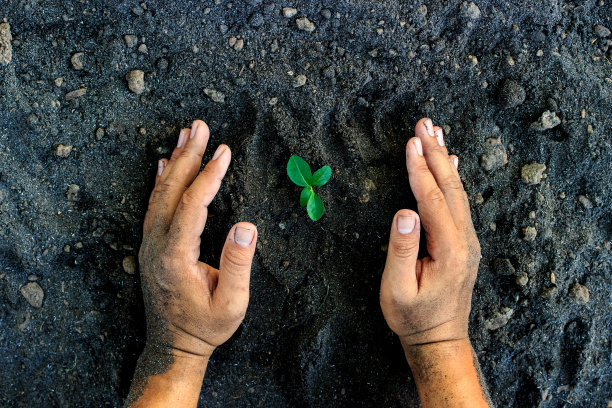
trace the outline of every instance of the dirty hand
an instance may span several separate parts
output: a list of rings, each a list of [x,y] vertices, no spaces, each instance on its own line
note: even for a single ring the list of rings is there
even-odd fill
[[[207,208],[215,196],[231,160],[231,153],[228,146],[220,145],[211,160],[198,175],[202,159],[209,137],[209,129],[203,121],[195,121],[190,129],[183,129],[170,159],[161,159],[144,224],[143,240],[139,255],[143,294],[147,321],[147,342],[137,367],[131,393],[134,399],[152,386],[151,376],[157,376],[160,383],[174,385],[168,389],[175,389],[180,376],[191,368],[195,374],[187,378],[191,392],[189,401],[196,400],[208,358],[215,348],[229,339],[243,320],[248,305],[250,272],[257,236],[256,226],[248,223],[238,223],[230,231],[222,252],[219,270],[198,260],[200,253],[200,236],[207,220]],[[139,380],[148,385],[146,390],[134,390]],[[173,368],[177,374],[164,379],[163,374]],[[172,357],[164,361],[163,355]]]
[[[391,230],[387,260],[382,279],[380,298],[383,314],[389,326],[399,337],[404,347],[415,345],[468,338],[468,320],[471,304],[471,297],[480,258],[480,247],[472,224],[468,200],[457,170],[458,157],[449,156],[443,140],[443,131],[428,119],[422,119],[416,124],[416,136],[408,141],[406,148],[406,156],[410,185],[418,204],[419,215],[413,211],[405,209],[399,211],[394,218]],[[426,234],[427,249],[430,255],[422,259],[417,259],[422,224]]]
[[[196,355],[210,355],[215,348],[229,339],[241,322],[248,306],[250,270],[256,242],[256,226],[246,223],[239,223],[230,230],[221,257],[219,270],[198,260],[200,253],[200,237],[207,219],[207,208],[215,196],[231,160],[231,153],[228,146],[221,144],[202,172],[198,173],[209,136],[209,129],[203,121],[195,121],[191,129],[183,129],[177,145],[169,161],[164,159],[160,161],[156,180],[145,219],[143,241],[139,255],[141,270],[143,294],[146,298],[148,341],[158,343]]]

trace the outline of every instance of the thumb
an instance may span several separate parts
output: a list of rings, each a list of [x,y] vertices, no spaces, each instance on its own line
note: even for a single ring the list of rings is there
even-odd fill
[[[399,211],[394,217],[390,235],[387,258],[382,280],[383,282],[382,287],[390,291],[395,295],[404,296],[410,294],[415,296],[418,290],[418,285],[416,273],[416,267],[419,248],[420,230],[420,220],[418,214],[410,210],[404,209]]]
[[[220,262],[218,283],[213,296],[213,301],[218,310],[223,311],[229,316],[242,318],[248,307],[250,274],[257,238],[257,230],[254,224],[242,222],[235,225],[230,231],[223,249]]]

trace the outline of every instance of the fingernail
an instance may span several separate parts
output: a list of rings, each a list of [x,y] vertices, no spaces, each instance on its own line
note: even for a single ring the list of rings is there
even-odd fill
[[[419,156],[423,156],[423,152],[421,140],[419,138],[415,138],[414,141],[415,147],[417,152]]]
[[[452,159],[453,163],[456,168],[457,170],[458,168],[458,159],[457,157],[453,157]]]
[[[400,215],[398,218],[397,223],[397,227],[398,231],[402,234],[406,234],[410,233],[414,230],[416,223],[416,218],[412,216],[408,216]]]
[[[158,163],[158,170],[157,172],[158,176],[161,176],[165,167],[165,162],[163,160],[159,160]]]
[[[177,145],[178,148],[182,147],[185,141],[185,139],[187,135],[187,131],[186,129],[182,129],[179,134]]]
[[[439,145],[440,146],[444,146],[443,133],[444,132],[440,129],[437,129],[435,132],[436,138]]]
[[[253,230],[240,227],[236,227],[234,235],[234,239],[237,244],[243,247],[246,247],[250,245],[253,239],[255,231]]]
[[[193,139],[194,135],[195,136],[198,126],[198,122],[196,121],[194,121],[192,125],[190,135],[190,139]]]
[[[426,119],[424,123],[424,124],[429,135],[430,136],[434,136],[433,125],[432,121],[430,119]]]
[[[224,153],[226,149],[225,146],[222,145],[218,147],[213,156],[212,160],[216,160],[217,159]]]

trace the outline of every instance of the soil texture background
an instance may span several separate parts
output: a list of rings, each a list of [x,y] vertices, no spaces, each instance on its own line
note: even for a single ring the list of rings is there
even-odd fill
[[[612,397],[611,339],[612,137],[612,0],[526,2],[486,0],[417,2],[358,0],[334,1],[220,0],[213,1],[3,0],[0,4],[0,350],[0,405],[8,407],[121,407],[146,334],[136,256],[141,238],[141,226],[158,159],[170,156],[180,129],[199,117],[212,129],[206,161],[220,142],[233,148],[233,162],[215,201],[202,239],[201,259],[215,265],[229,226],[240,220],[257,224],[260,238],[251,281],[251,300],[246,319],[234,337],[212,355],[200,398],[200,407],[418,407],[418,396],[400,345],[383,320],[377,299],[391,219],[399,208],[415,208],[405,167],[404,147],[418,118],[427,115],[444,128],[449,151],[457,155],[483,254],[473,299],[470,334],[496,405],[502,407],[606,407]],[[289,181],[284,167],[291,154],[301,155],[315,168],[330,164],[334,172],[330,183],[318,190],[326,205],[326,215],[314,224],[299,205],[299,189]]]

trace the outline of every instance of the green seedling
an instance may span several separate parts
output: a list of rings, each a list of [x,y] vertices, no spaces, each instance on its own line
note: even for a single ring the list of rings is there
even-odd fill
[[[292,182],[299,186],[304,187],[300,195],[300,206],[306,206],[309,217],[314,221],[319,220],[324,213],[324,205],[322,200],[314,191],[313,187],[319,187],[324,185],[330,180],[332,172],[331,168],[327,166],[322,167],[313,174],[307,162],[297,155],[292,155],[287,164],[287,173]]]

